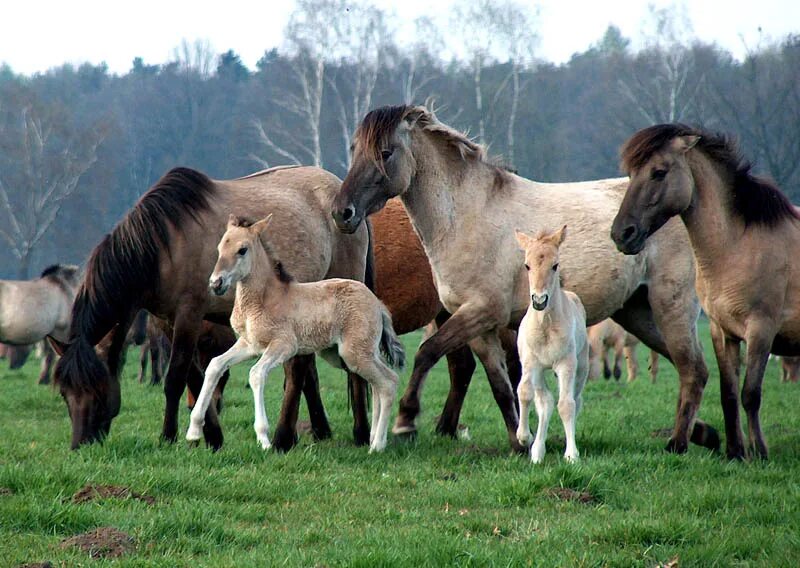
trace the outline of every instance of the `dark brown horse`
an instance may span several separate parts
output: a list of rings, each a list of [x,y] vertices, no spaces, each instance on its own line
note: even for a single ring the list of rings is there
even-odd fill
[[[137,311],[142,308],[170,322],[173,329],[171,358],[164,383],[166,402],[163,439],[176,440],[179,401],[187,383],[194,395],[200,392],[203,375],[194,358],[203,319],[227,324],[233,299],[232,293],[218,299],[208,294],[208,278],[216,258],[216,245],[224,231],[229,214],[259,219],[273,212],[276,233],[283,238],[273,243],[287,266],[300,281],[313,281],[331,276],[364,280],[368,231],[342,238],[327,214],[340,182],[334,175],[314,167],[273,168],[237,180],[212,180],[201,173],[184,167],[171,170],[149,190],[92,253],[87,263],[86,275],[73,306],[70,339],[56,369],[56,381],[69,408],[72,425],[72,447],[104,438],[120,408],[120,391],[117,377],[125,335]],[[285,365],[288,392],[305,391],[314,431],[320,438],[331,434],[321,404],[312,356],[297,357]],[[284,404],[274,438],[276,447],[287,448],[294,444],[296,410]],[[210,405],[204,428],[205,441],[214,448],[222,446],[222,435],[214,406]],[[117,325],[106,364],[98,358],[92,347]],[[368,440],[368,429],[360,434]]]

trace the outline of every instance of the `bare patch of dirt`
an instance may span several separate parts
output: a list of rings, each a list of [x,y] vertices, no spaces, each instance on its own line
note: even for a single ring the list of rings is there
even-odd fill
[[[157,501],[151,496],[134,492],[127,487],[110,485],[87,485],[73,495],[72,502],[76,504],[111,498],[124,499],[134,499],[142,501],[150,505],[154,505]]]
[[[71,548],[78,548],[93,558],[116,558],[135,550],[135,540],[130,536],[112,527],[101,527],[85,533],[71,537],[62,541],[60,545],[62,549]]]
[[[0,487],[0,496],[10,496],[14,494],[15,493],[12,489],[5,487]]]
[[[669,427],[667,428],[663,428],[657,429],[651,432],[651,437],[656,438],[670,438],[674,429]]]
[[[549,488],[545,493],[564,501],[573,501],[585,504],[591,504],[595,502],[594,496],[587,492],[583,491],[578,491],[564,487],[560,487],[558,488]]]

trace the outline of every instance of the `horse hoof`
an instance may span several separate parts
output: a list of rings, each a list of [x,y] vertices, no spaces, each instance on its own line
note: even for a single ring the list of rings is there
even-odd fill
[[[272,443],[274,449],[278,452],[285,453],[292,449],[298,443],[298,437],[295,432],[287,428],[280,426],[278,426],[275,431]]]
[[[728,448],[726,452],[727,459],[731,461],[735,461],[744,462],[746,459],[746,454],[743,448]]]
[[[354,429],[353,432],[354,442],[357,447],[365,446],[370,444],[370,434],[369,429],[365,430],[361,429]]]
[[[214,452],[218,451],[223,445],[223,436],[222,431],[219,427],[213,428],[205,428],[204,426],[203,432],[206,444],[207,448],[208,447]]]
[[[685,441],[679,441],[674,438],[670,438],[664,450],[669,453],[682,454],[686,453],[688,449],[688,443]]]

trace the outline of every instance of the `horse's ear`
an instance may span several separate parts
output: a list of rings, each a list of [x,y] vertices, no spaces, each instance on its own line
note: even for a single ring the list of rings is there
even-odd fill
[[[236,227],[239,225],[238,217],[232,213],[228,217],[227,228]]]
[[[567,226],[566,224],[562,226],[562,227],[554,236],[557,241],[557,244],[560,245],[563,243],[566,238],[567,234]]]
[[[428,109],[423,106],[416,106],[409,109],[405,114],[403,118],[405,122],[410,126],[408,127],[413,127],[420,119],[432,117],[432,113]]]
[[[253,233],[258,234],[262,233],[269,225],[273,216],[271,212],[268,216],[261,220],[260,220],[252,225],[251,230]]]
[[[46,338],[50,345],[56,353],[58,355],[62,357],[68,346],[68,344],[61,342],[53,337],[47,334]]]
[[[697,144],[701,137],[698,135],[684,135],[686,136],[681,136],[675,139],[674,145],[677,151],[684,153],[691,149]]]
[[[522,249],[526,249],[529,245],[531,238],[527,235],[515,228],[515,237],[518,243]]]

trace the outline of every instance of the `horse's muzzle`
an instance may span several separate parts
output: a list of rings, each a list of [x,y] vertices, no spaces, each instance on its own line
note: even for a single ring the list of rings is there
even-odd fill
[[[332,216],[337,229],[341,232],[348,234],[354,233],[358,228],[362,220],[362,215],[358,214],[355,207],[351,204],[341,210],[332,210]]]
[[[618,250],[624,254],[629,255],[638,254],[643,248],[648,234],[637,223],[624,224],[615,222],[612,226],[611,236],[616,245]]]
[[[549,295],[545,294],[540,297],[532,293],[531,298],[532,307],[536,310],[541,311],[547,307],[549,299]]]
[[[219,277],[209,281],[209,287],[215,295],[220,296],[224,295],[227,291],[229,286],[228,286],[223,277]]]

